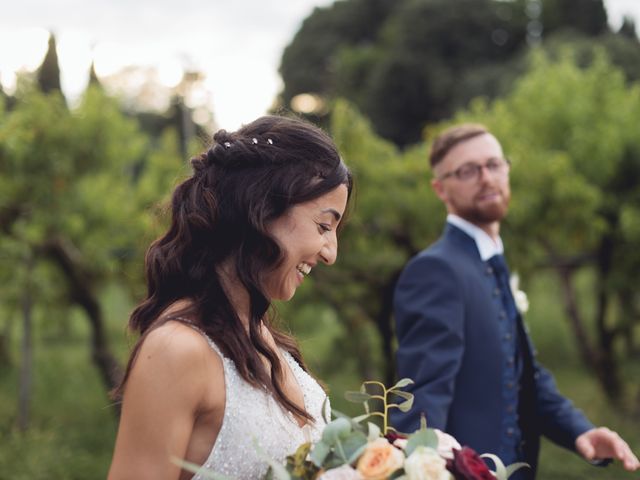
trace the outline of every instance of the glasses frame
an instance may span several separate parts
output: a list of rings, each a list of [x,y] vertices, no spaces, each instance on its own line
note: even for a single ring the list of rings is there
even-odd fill
[[[506,169],[505,173],[508,173],[511,166],[511,162],[509,158],[505,157],[499,158],[491,158],[483,164],[475,162],[467,162],[460,166],[454,170],[445,173],[436,178],[440,181],[453,177],[462,182],[473,181],[477,181],[480,176],[482,170],[486,168],[489,173],[494,174],[500,174],[502,169]],[[475,167],[475,174],[467,179],[468,178],[461,178],[460,173],[463,168],[472,165]],[[502,160],[503,163],[498,170],[494,171],[490,170],[488,166],[490,162],[497,160]]]

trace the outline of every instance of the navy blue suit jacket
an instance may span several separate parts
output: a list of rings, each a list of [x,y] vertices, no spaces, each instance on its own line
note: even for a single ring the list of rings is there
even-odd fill
[[[499,307],[492,299],[494,280],[486,262],[482,262],[474,240],[455,226],[447,224],[444,234],[436,243],[413,258],[403,270],[396,287],[394,299],[396,330],[399,346],[396,354],[399,378],[409,377],[416,383],[409,389],[415,397],[413,409],[408,413],[394,412],[392,422],[399,431],[411,433],[419,427],[420,414],[425,413],[428,426],[451,433],[462,445],[468,445],[480,453],[497,453],[501,440],[500,428],[505,409],[502,392],[502,370],[505,363],[501,349],[498,325]],[[523,363],[519,402],[519,423],[522,434],[524,459],[536,470],[540,434],[564,447],[575,451],[575,438],[593,426],[571,402],[559,394],[552,375],[537,363],[533,347],[518,315],[519,347]]]

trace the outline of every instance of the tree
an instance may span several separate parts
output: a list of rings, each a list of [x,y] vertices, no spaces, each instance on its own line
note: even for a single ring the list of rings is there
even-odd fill
[[[360,0],[344,0],[324,9],[316,9],[305,21],[283,54],[280,69],[284,84],[280,105],[290,106],[296,95],[307,93],[318,95],[329,103],[336,98],[346,98],[370,120],[376,133],[402,147],[420,141],[425,126],[451,117],[455,111],[466,107],[471,99],[481,96],[496,98],[508,92],[516,78],[526,70],[526,57],[532,32],[542,30],[543,47],[549,38],[591,39],[591,43],[602,42],[611,49],[613,62],[626,69],[626,61],[630,62],[629,71],[637,70],[634,54],[639,51],[637,39],[632,39],[626,34],[611,40],[603,0],[399,0],[395,2],[364,2]],[[326,111],[310,114],[311,119],[326,123]],[[621,43],[617,38],[625,38],[629,43]]]
[[[377,133],[399,145],[405,145],[419,140],[424,124],[449,117],[458,105],[480,93],[494,95],[501,91],[510,75],[506,65],[524,44],[526,36],[526,19],[520,2],[499,2],[488,0],[407,0],[395,2],[392,6],[379,2],[375,22],[361,23],[361,16],[340,16],[342,10],[364,8],[361,2],[351,1],[336,3],[333,9],[317,10],[304,24],[284,53],[280,70],[285,86],[281,101],[287,105],[297,93],[316,93],[331,98],[342,97],[350,100],[371,120]],[[353,32],[345,26],[350,19]]]
[[[88,85],[90,87],[98,88],[102,88],[102,85],[95,69],[95,61],[92,61],[90,68],[89,78]]]
[[[513,163],[512,176],[513,202],[502,231],[514,266],[526,280],[542,271],[550,271],[558,278],[559,294],[584,365],[594,373],[611,401],[618,402],[623,398],[624,382],[619,360],[624,344],[630,354],[638,351],[633,335],[640,320],[640,297],[634,289],[640,258],[637,247],[640,237],[640,140],[636,131],[640,121],[640,86],[628,84],[622,72],[611,65],[602,51],[587,66],[580,66],[573,51],[554,60],[537,49],[527,73],[518,81],[509,95],[491,102],[480,98],[450,121],[427,128],[427,139],[452,122],[472,121],[485,123],[501,140]],[[384,378],[388,383],[394,375],[393,358],[392,295],[397,277],[409,258],[440,236],[445,211],[428,186],[427,141],[403,152],[374,133],[371,124],[346,103],[339,100],[332,110],[331,131],[347,164],[353,168],[356,180],[355,203],[340,240],[338,263],[329,269],[320,268],[290,306],[283,308],[286,317],[322,324],[314,338],[331,331],[330,351],[348,352],[343,356],[328,355],[320,369],[326,375],[352,367],[360,378]],[[594,273],[587,292],[578,285],[582,272]]]
[[[61,92],[60,70],[58,60],[57,50],[55,37],[53,33],[50,33],[48,44],[48,48],[42,63],[36,72],[38,84],[42,92],[47,93],[54,91]]]
[[[580,69],[574,56],[568,51],[561,59],[553,61],[540,52],[534,56],[530,72],[518,81],[511,95],[490,104],[478,101],[471,110],[461,113],[455,120],[471,119],[488,124],[513,157],[512,182],[515,200],[505,227],[511,251],[526,268],[545,266],[556,272],[562,291],[566,314],[574,333],[578,349],[586,366],[594,372],[611,401],[622,399],[623,386],[616,345],[623,340],[632,349],[634,328],[640,321],[640,299],[633,287],[640,262],[640,255],[636,247],[640,238],[640,197],[637,187],[640,181],[640,139],[636,133],[640,121],[640,85],[627,85],[622,71],[614,67],[601,51],[586,69]],[[595,277],[589,298],[579,296],[576,274],[586,269],[593,271]]]
[[[140,273],[133,274],[133,264],[140,266],[145,238],[156,229],[146,210],[164,196],[180,168],[176,137],[160,139],[161,151],[153,151],[147,137],[140,133],[136,123],[122,114],[116,102],[95,89],[89,89],[77,110],[68,110],[60,94],[43,95],[22,81],[18,90],[16,107],[0,118],[0,189],[3,193],[0,203],[0,255],[6,260],[0,269],[0,276],[18,275],[25,270],[22,258],[33,258],[33,267],[40,272],[29,277],[39,281],[29,289],[39,292],[28,296],[38,300],[33,309],[52,308],[46,304],[59,304],[64,311],[71,305],[78,305],[85,313],[90,325],[92,356],[107,388],[111,389],[120,381],[121,367],[109,347],[99,295],[100,289],[108,280],[117,278],[141,284]],[[10,305],[25,297],[17,285],[2,291],[3,304]]]
[[[607,15],[603,0],[542,0],[542,13],[541,18],[545,32],[552,32],[565,29],[571,29],[585,36],[594,37],[605,33],[609,31]]]
[[[619,35],[626,37],[632,40],[638,40],[635,22],[631,17],[625,16],[622,24],[618,32]]]
[[[285,318],[294,319],[296,331],[313,329],[309,325],[321,325],[313,339],[331,334],[328,352],[345,352],[345,355],[326,354],[321,370],[328,378],[350,367],[360,379],[383,379],[390,385],[395,374],[393,332],[391,320],[393,291],[397,277],[409,258],[423,248],[426,239],[438,237],[445,212],[429,190],[427,180],[426,146],[422,145],[402,153],[391,143],[377,136],[368,121],[345,101],[338,101],[332,110],[331,131],[343,157],[354,173],[356,183],[352,210],[347,213],[345,230],[341,232],[337,263],[330,268],[318,268],[291,304],[280,305],[279,309]]]

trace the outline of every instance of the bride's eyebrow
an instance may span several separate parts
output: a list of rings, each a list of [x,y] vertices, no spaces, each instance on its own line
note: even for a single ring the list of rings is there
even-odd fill
[[[340,213],[339,213],[334,209],[332,208],[322,209],[321,213],[331,213],[334,217],[336,221],[340,221],[341,217]]]

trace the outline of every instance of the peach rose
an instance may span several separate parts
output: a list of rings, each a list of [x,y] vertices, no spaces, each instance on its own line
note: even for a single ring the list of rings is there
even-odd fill
[[[396,448],[383,438],[378,438],[368,444],[364,452],[358,461],[357,465],[357,469],[364,480],[384,480],[397,470],[403,467],[404,455],[402,451]]]

